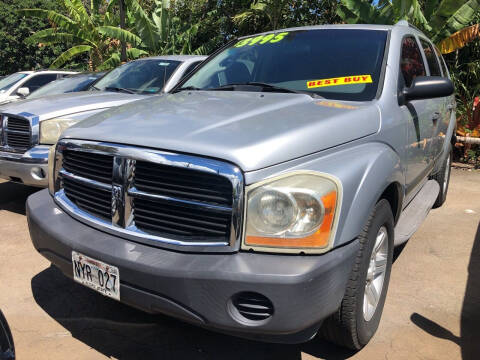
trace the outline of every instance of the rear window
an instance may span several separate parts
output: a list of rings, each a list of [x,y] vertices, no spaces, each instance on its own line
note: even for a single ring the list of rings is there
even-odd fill
[[[15,73],[8,76],[7,76],[0,80],[0,93],[6,91],[16,84],[18,82],[27,76],[27,74],[19,73]]]

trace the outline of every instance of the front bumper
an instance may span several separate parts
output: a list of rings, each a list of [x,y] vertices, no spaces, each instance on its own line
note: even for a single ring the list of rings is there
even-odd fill
[[[71,254],[73,250],[113,265],[119,267],[121,283],[120,294],[122,302],[151,313],[164,313],[210,329],[258,340],[293,343],[306,341],[315,335],[323,320],[338,309],[344,294],[348,278],[359,246],[356,241],[322,255],[311,256],[262,254],[245,252],[230,254],[202,254],[174,252],[137,243],[105,233],[74,220],[56,205],[46,189],[29,197],[27,201],[27,215],[32,242],[37,250],[60,269],[66,276],[73,277]],[[274,313],[269,319],[258,324],[248,324],[237,321],[231,310],[231,297],[243,291],[260,293],[270,299],[274,306]]]
[[[0,151],[0,178],[16,182],[19,182],[29,186],[44,187],[44,188],[48,186],[48,155],[50,146],[40,145],[30,149],[22,154]]]

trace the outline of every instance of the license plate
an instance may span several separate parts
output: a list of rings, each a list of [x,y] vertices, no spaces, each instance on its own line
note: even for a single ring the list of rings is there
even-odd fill
[[[105,263],[73,251],[72,254],[73,272],[75,281],[96,291],[108,297],[118,300],[120,300],[120,282],[119,271],[117,267]]]

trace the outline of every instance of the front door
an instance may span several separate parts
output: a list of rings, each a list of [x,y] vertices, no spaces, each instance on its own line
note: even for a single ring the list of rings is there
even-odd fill
[[[401,106],[401,110],[406,123],[407,131],[406,152],[406,171],[405,175],[406,185],[406,199],[407,203],[414,197],[433,167],[433,163],[431,147],[435,128],[435,124],[432,117],[435,106],[434,102],[429,100],[417,100],[408,102],[406,105]],[[404,38],[402,44],[399,83],[399,88],[410,87],[415,77],[427,75],[425,64],[421,51],[416,38],[412,35]]]

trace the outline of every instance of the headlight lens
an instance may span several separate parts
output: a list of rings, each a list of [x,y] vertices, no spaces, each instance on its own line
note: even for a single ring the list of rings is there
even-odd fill
[[[60,118],[56,118],[58,119],[53,119],[44,121],[40,123],[40,144],[46,144],[51,145],[55,144],[58,140],[63,131],[67,129],[80,121],[80,120]]]
[[[305,173],[301,172],[281,177],[247,190],[247,221],[244,248],[268,251],[276,251],[272,248],[295,252],[297,248],[301,251],[323,252],[329,249],[332,241],[337,211],[340,202],[341,194],[339,182],[330,176],[314,173]]]

